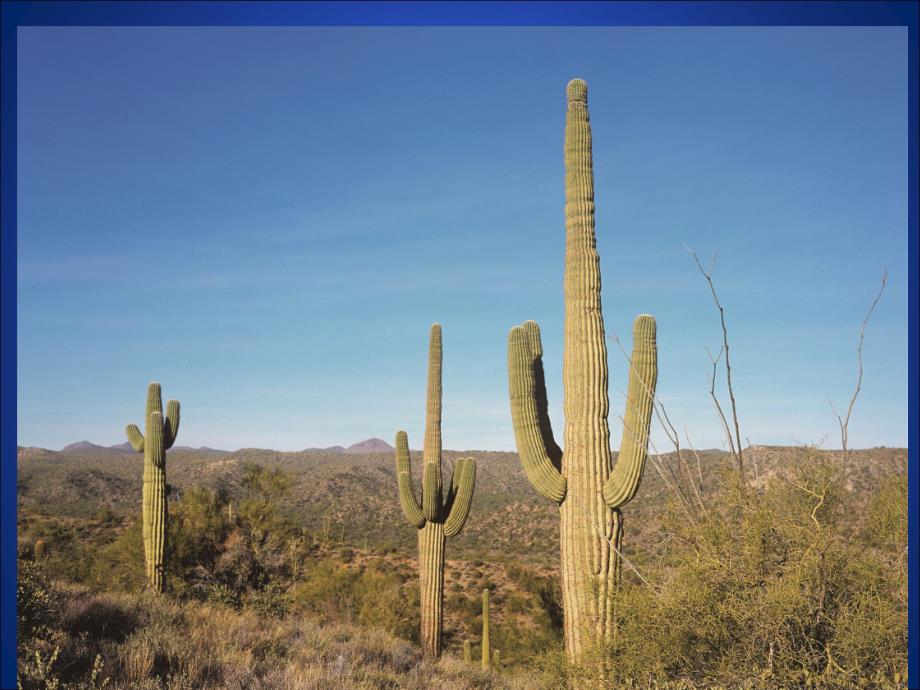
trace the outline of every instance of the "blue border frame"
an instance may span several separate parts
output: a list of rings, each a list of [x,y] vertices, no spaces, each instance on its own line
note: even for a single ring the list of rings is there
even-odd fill
[[[512,2],[428,2],[424,1],[266,2],[199,0],[185,2],[49,1],[5,1],[0,8],[0,78],[0,308],[0,611],[0,688],[11,689],[16,687],[16,338],[16,200],[16,151],[17,29],[21,26],[184,26],[277,26],[292,25],[339,26],[731,26],[905,26],[908,30],[909,167],[908,172],[909,306],[909,450],[918,448],[918,295],[918,157],[918,1],[736,1]],[[909,459],[909,533],[913,543],[909,553],[909,681],[920,688],[920,529],[920,469]]]

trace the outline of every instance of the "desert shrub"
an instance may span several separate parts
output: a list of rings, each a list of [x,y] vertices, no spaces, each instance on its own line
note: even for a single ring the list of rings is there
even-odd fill
[[[684,679],[691,684],[739,687],[755,678],[766,687],[884,687],[906,669],[906,597],[900,601],[898,575],[888,561],[901,543],[891,535],[899,534],[900,488],[885,487],[870,500],[868,533],[889,552],[849,537],[853,497],[845,491],[836,468],[824,460],[805,452],[795,459],[794,471],[788,479],[777,477],[760,490],[741,493],[732,485],[707,499],[707,510],[694,514],[674,512],[662,528],[675,536],[668,551],[646,565],[647,583],[627,575],[616,602],[618,636],[612,653],[615,682],[622,684],[635,679]]]
[[[99,550],[94,559],[89,581],[93,585],[103,589],[118,591],[137,591],[146,587],[145,560],[142,535],[142,526],[139,518],[132,521],[124,531],[109,544]]]
[[[354,585],[360,574],[346,569],[339,564],[330,560],[313,561],[306,565],[302,581],[293,586],[291,593],[293,606],[299,610],[311,612],[322,620],[329,622],[338,620],[353,621],[357,614],[359,604]]]
[[[28,560],[19,560],[17,567],[17,593],[18,637],[20,645],[27,645],[34,638],[48,631],[56,623],[59,609],[60,592],[52,586],[41,565]]]
[[[175,563],[179,572],[184,575],[186,571],[199,567],[211,569],[221,553],[221,546],[230,532],[227,512],[219,494],[204,487],[191,487],[183,491],[181,500],[170,506],[170,522],[169,559]]]
[[[54,524],[46,524],[32,536],[33,542],[41,540],[43,543],[41,559],[44,573],[53,580],[63,580],[73,582],[85,582],[90,579],[96,551],[100,548],[100,544],[79,527],[64,522]]]
[[[361,571],[346,568],[337,560],[325,559],[309,562],[302,581],[293,586],[289,593],[292,607],[326,622],[348,622],[381,629],[411,641],[418,641],[419,593],[415,580],[404,583],[402,577],[384,564],[372,562]]]
[[[265,587],[252,593],[248,601],[249,605],[258,615],[266,617],[283,618],[287,613],[290,606],[290,602],[289,598],[282,588],[275,583],[270,583]]]
[[[224,584],[217,583],[209,587],[206,591],[206,602],[214,606],[224,607],[236,610],[241,607],[241,600],[239,592],[232,588]]]
[[[908,524],[907,500],[908,494],[908,475],[901,474],[890,478],[872,497],[868,504],[866,525],[864,529],[865,538],[872,545],[885,551],[890,555],[898,556],[907,548]]]
[[[416,583],[405,587],[396,573],[388,572],[378,564],[374,563],[364,571],[356,582],[356,598],[359,603],[357,619],[360,624],[383,629],[404,639],[417,642],[419,638],[418,618],[419,614],[419,591]]]

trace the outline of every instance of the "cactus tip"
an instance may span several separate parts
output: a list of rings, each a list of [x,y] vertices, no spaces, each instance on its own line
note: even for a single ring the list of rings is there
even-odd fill
[[[567,86],[567,97],[570,102],[587,102],[587,85],[584,80],[576,78],[570,81]]]
[[[637,333],[644,333],[648,335],[655,335],[657,326],[655,317],[649,314],[639,314],[634,321],[634,331]]]

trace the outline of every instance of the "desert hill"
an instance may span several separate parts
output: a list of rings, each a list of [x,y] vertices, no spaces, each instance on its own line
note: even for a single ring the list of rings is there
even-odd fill
[[[406,525],[398,505],[392,447],[376,438],[342,449],[332,449],[286,452],[263,449],[242,449],[233,452],[175,447],[168,452],[168,477],[173,489],[172,500],[180,500],[184,490],[195,485],[221,489],[232,497],[240,494],[239,482],[246,462],[281,469],[290,474],[294,484],[281,502],[282,510],[306,529],[361,547],[394,547],[408,555],[415,549],[415,531]],[[455,459],[472,454],[478,461],[478,478],[471,515],[462,534],[451,541],[451,556],[475,559],[499,553],[552,567],[558,557],[558,520],[556,508],[538,496],[527,481],[516,453],[476,451],[444,451],[444,471],[448,477]],[[119,515],[136,512],[142,484],[142,455],[122,453],[83,442],[59,451],[20,447],[18,454],[18,506],[31,512],[66,517],[88,517],[104,506]],[[660,516],[675,499],[674,477],[702,477],[703,496],[716,489],[719,473],[730,467],[730,456],[723,451],[709,450],[687,455],[688,465],[678,463],[674,453],[650,457],[637,498],[624,509],[628,538],[627,550],[651,548],[658,539],[657,528]],[[906,449],[878,448],[850,452],[846,483],[859,494],[876,490],[890,476],[907,472]],[[755,445],[745,451],[748,476],[755,485],[791,472],[801,449]],[[421,454],[413,450],[413,471],[417,492],[421,484]],[[837,462],[840,452],[815,451]]]

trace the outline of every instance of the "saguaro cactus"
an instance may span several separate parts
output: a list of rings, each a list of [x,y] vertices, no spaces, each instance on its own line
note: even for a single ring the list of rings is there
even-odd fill
[[[490,589],[484,588],[482,596],[482,669],[486,671],[490,670],[491,664],[490,619]]]
[[[165,560],[167,521],[167,497],[170,491],[165,474],[165,451],[171,447],[175,441],[179,426],[180,414],[180,403],[176,400],[170,400],[167,405],[167,414],[163,416],[160,383],[149,384],[145,415],[146,433],[142,434],[136,424],[129,424],[126,429],[127,438],[135,451],[144,453],[144,466],[142,500],[142,525],[147,577],[150,588],[158,592],[165,591]]]
[[[537,491],[560,507],[561,580],[563,596],[565,650],[570,661],[578,661],[593,643],[612,639],[614,595],[619,574],[622,528],[621,508],[636,495],[647,456],[648,437],[657,375],[656,326],[654,318],[645,314],[636,317],[623,432],[619,455],[614,467],[609,443],[606,341],[601,306],[601,281],[595,236],[592,143],[585,82],[576,78],[567,87],[568,104],[565,140],[566,244],[564,288],[565,302],[563,379],[565,424],[563,451],[554,440],[548,416],[540,334],[537,324],[530,320],[509,333],[509,375],[511,408],[517,446],[527,476]]]
[[[442,485],[441,466],[442,340],[440,325],[434,324],[431,328],[428,371],[426,425],[423,449],[423,487],[421,504],[416,499],[411,473],[408,439],[405,431],[399,431],[396,436],[396,465],[398,492],[402,510],[408,522],[418,530],[419,569],[420,578],[421,640],[425,651],[435,657],[440,656],[443,621],[443,599],[445,544],[446,538],[455,536],[460,533],[469,514],[475,484],[476,464],[474,458],[462,458],[455,463],[450,484],[444,493]]]

